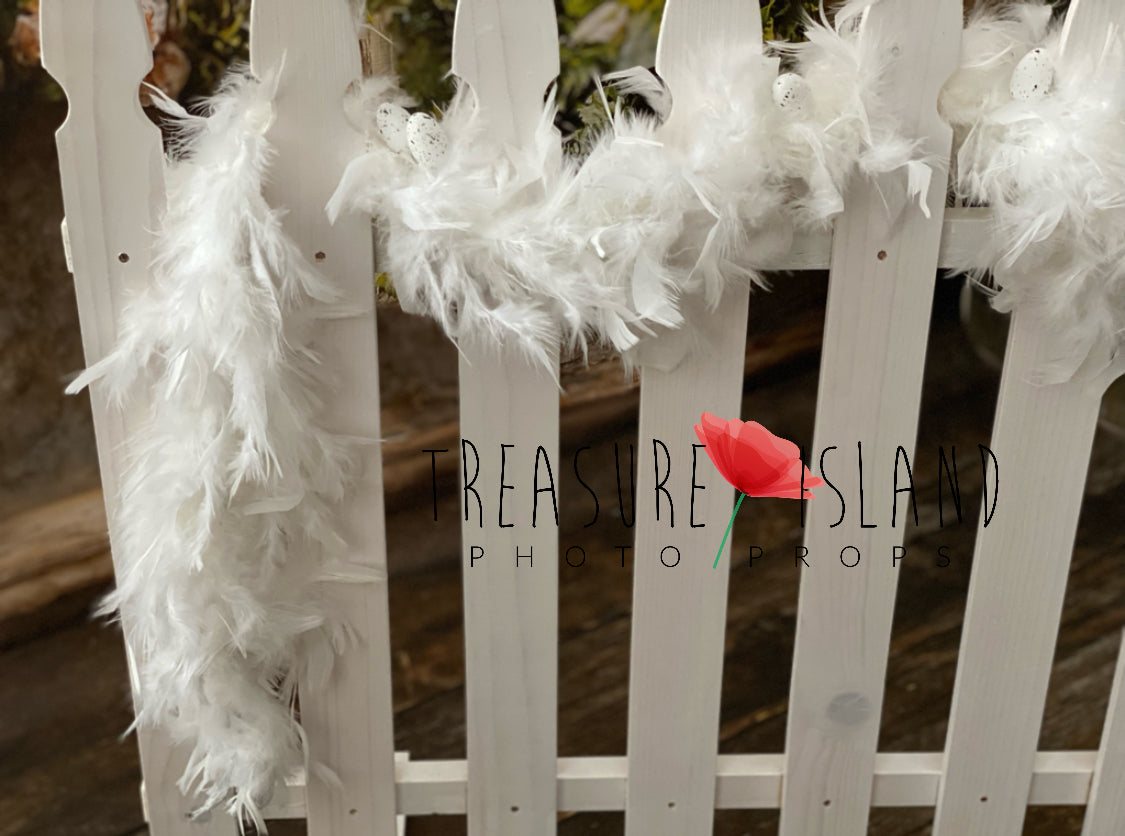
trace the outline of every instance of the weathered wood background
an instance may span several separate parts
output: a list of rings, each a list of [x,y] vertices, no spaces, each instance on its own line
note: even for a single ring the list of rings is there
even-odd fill
[[[137,789],[139,773],[134,742],[118,740],[131,718],[120,634],[86,619],[89,591],[0,651],[0,835],[122,836],[144,832]],[[939,279],[916,460],[921,526],[907,528],[908,557],[899,582],[880,751],[937,751],[944,743],[979,495],[979,474],[963,464],[965,523],[936,530],[934,451],[939,443],[970,449],[988,438],[999,373],[978,359],[957,318],[957,282]],[[587,567],[560,570],[560,755],[624,755],[632,573],[605,544],[631,538],[613,514],[616,493],[611,462],[613,440],[627,446],[635,437],[636,393],[622,384],[619,392],[582,407],[579,393],[562,418],[563,459],[587,443],[592,485],[603,502],[600,522],[584,530],[590,509],[578,500],[586,495],[564,466],[561,542],[587,548]],[[463,639],[460,567],[456,561],[458,514],[454,472],[439,473],[439,524],[433,524],[427,446],[447,447],[444,417],[455,416],[455,398],[425,395],[431,429],[402,443],[404,468],[416,471],[387,495],[391,561],[421,532],[437,563],[419,572],[399,573],[391,581],[396,747],[419,759],[464,757]],[[761,499],[746,508],[735,534],[723,682],[721,752],[782,752],[799,580],[789,557],[800,539],[795,503]],[[1103,431],[1096,442],[1040,749],[1096,749],[1125,611],[1125,574],[1120,569],[1125,517],[1125,440]],[[743,413],[787,431],[799,444],[811,441],[824,284],[822,275],[777,276],[774,293],[753,296]],[[928,832],[933,810],[875,809],[870,832],[878,836],[920,836]],[[1081,808],[1031,808],[1025,833],[1040,836],[1078,834],[1083,814]],[[717,812],[718,836],[776,832],[777,811]],[[609,813],[565,816],[560,834],[620,834],[624,817]],[[464,834],[462,818],[410,819],[411,834]],[[752,542],[778,557],[749,567],[745,558]],[[953,564],[939,570],[931,557],[940,543],[950,544]],[[302,832],[299,822],[276,822],[270,832],[285,836]],[[390,433],[396,408],[388,401],[383,408]],[[607,370],[605,387],[622,379]]]

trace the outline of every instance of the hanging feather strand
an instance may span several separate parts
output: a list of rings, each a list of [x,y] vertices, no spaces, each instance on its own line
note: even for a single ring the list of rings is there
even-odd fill
[[[276,77],[259,82],[243,71],[229,77],[203,116],[190,115],[166,98],[158,100],[178,124],[175,157],[167,170],[168,208],[157,236],[150,283],[124,308],[116,348],[69,387],[72,393],[96,381],[134,420],[117,516],[118,587],[102,605],[102,613],[118,612],[135,655],[138,725],[160,725],[193,750],[180,787],[201,794],[204,810],[219,805],[264,830],[261,807],[286,776],[305,763],[305,743],[294,713],[296,682],[324,685],[336,651],[347,645],[351,633],[321,604],[321,583],[372,579],[343,563],[344,548],[333,511],[352,480],[354,440],[337,436],[320,427],[326,373],[310,343],[318,319],[353,314],[341,307],[335,290],[282,231],[281,214],[261,198],[271,152],[266,138]]]

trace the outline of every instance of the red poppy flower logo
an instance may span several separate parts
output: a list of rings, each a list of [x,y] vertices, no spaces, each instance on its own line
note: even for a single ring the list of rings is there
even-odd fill
[[[739,491],[739,496],[715,560],[715,568],[745,496],[788,498],[815,498],[810,489],[824,484],[823,480],[813,477],[802,461],[797,445],[772,433],[760,424],[733,419],[723,420],[705,412],[694,429],[720,474]]]

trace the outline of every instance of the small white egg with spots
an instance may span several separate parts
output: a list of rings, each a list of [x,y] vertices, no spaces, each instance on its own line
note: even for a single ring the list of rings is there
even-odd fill
[[[813,94],[809,82],[797,73],[786,73],[778,76],[773,85],[772,92],[773,100],[777,107],[789,113],[796,119],[804,119],[809,117],[813,104]]]
[[[379,132],[387,146],[396,152],[403,152],[407,150],[407,128],[410,117],[409,112],[401,106],[393,103],[386,102],[380,104],[376,112],[376,122]]]
[[[1014,100],[1024,102],[1034,102],[1043,100],[1049,95],[1054,85],[1055,77],[1054,65],[1044,49],[1037,48],[1025,55],[1017,65],[1011,77],[1010,92]]]
[[[407,141],[410,152],[417,163],[429,172],[439,167],[448,154],[449,148],[448,136],[440,124],[430,113],[416,113],[410,117],[407,127]]]

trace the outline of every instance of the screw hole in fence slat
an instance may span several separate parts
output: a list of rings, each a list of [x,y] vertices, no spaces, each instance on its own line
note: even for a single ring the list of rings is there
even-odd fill
[[[884,250],[880,250],[877,255],[878,260],[882,261],[886,260],[888,253]]]
[[[315,253],[315,260],[319,262],[326,260],[326,255],[323,251],[319,251]]]
[[[123,252],[118,254],[118,258],[119,262],[123,263],[128,263],[131,257],[127,253]]]

